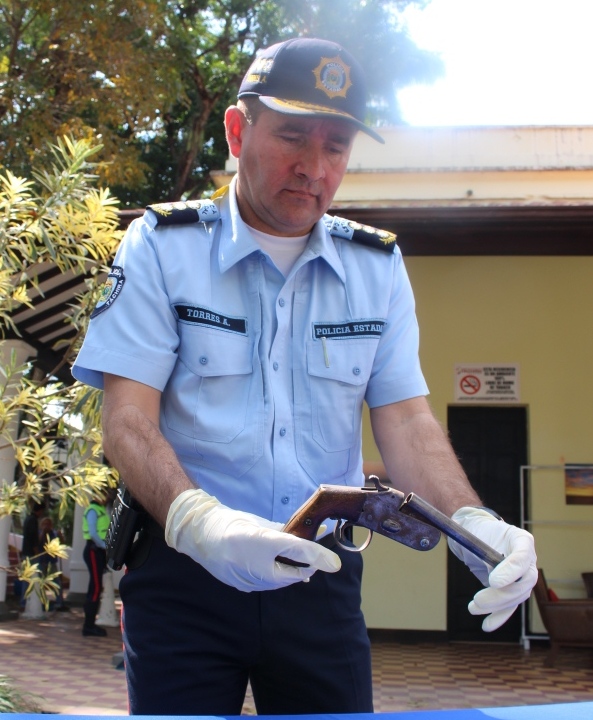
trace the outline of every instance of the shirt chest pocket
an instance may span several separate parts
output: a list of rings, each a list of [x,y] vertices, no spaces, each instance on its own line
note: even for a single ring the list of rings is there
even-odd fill
[[[311,431],[314,439],[325,451],[333,452],[350,449],[359,442],[362,405],[367,385],[371,372],[378,341],[374,339],[359,340],[309,341],[307,347],[307,370],[311,401]]]
[[[168,428],[192,438],[197,442],[196,449],[201,454],[207,454],[199,442],[229,444],[245,431],[251,402],[256,402],[252,412],[257,412],[257,401],[254,396],[253,377],[253,347],[249,338],[231,333],[181,326],[181,341],[178,351],[178,360],[168,387],[165,414]]]

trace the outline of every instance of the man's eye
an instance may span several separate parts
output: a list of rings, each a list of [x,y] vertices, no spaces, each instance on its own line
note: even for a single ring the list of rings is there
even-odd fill
[[[329,154],[336,156],[340,156],[344,154],[345,150],[346,149],[342,146],[330,146],[328,149]]]

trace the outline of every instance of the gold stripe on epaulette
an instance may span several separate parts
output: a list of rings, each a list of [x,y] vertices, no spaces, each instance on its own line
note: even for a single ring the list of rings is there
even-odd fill
[[[396,243],[396,234],[336,216],[325,215],[324,221],[328,230],[332,236],[350,240],[366,246],[375,248],[391,254],[395,251]]]
[[[219,199],[225,196],[227,193],[229,189],[229,185],[224,185],[215,191],[211,197],[212,200]]]
[[[184,202],[172,202],[149,205],[147,209],[155,213],[157,226],[183,224],[188,224],[200,222],[212,222],[220,219],[220,214],[217,206],[213,201],[209,200],[195,200]]]

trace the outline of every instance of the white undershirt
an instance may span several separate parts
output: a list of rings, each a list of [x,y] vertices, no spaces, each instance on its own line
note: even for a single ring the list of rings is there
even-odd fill
[[[254,238],[260,246],[270,257],[276,266],[285,277],[287,277],[294,264],[303,252],[308,242],[310,234],[294,237],[288,237],[271,235],[248,226]]]

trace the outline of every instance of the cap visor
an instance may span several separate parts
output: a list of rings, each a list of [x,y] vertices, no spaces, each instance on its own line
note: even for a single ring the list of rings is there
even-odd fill
[[[385,140],[375,131],[351,115],[347,113],[320,105],[312,104],[294,100],[287,100],[269,96],[263,96],[259,95],[259,100],[269,108],[278,112],[285,114],[299,115],[305,117],[332,118],[343,120],[356,126],[360,131],[364,132],[377,141],[384,144]]]

